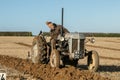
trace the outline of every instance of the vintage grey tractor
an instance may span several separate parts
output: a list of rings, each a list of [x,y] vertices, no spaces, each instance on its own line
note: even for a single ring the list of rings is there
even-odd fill
[[[93,38],[88,40],[86,40],[86,38],[83,34],[77,33],[68,33],[63,36],[59,35],[57,41],[56,45],[56,49],[51,50],[51,46],[50,42],[47,42],[45,37],[44,36],[44,35],[41,31],[40,34],[33,39],[32,47],[31,52],[31,58],[33,63],[37,63],[46,64],[50,63],[50,66],[53,67],[57,67],[64,66],[69,64],[75,66],[75,68],[78,63],[78,60],[82,59],[86,57],[87,57],[87,65],[89,70],[93,71],[97,71],[97,70],[99,66],[99,57],[97,51],[93,50],[89,51],[85,48],[85,45],[86,41],[95,42],[95,40]]]

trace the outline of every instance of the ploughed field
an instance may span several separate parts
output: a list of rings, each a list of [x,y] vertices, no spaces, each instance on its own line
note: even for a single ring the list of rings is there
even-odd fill
[[[71,66],[67,66],[64,68],[59,69],[57,68],[51,68],[49,64],[45,65],[46,64],[34,64],[30,61],[25,59],[27,59],[28,50],[29,51],[31,51],[31,48],[33,37],[6,37],[2,36],[1,38],[0,36],[0,69],[4,69],[7,73],[7,80],[19,80],[21,79],[26,80],[24,79],[31,80],[69,80],[110,80],[108,79],[115,80],[120,80],[120,42],[120,38],[113,38],[103,37],[105,38],[100,37],[96,37],[96,42],[93,44],[88,42],[85,47],[89,50],[95,50],[99,53],[100,59],[100,66],[98,70],[99,71],[95,73],[87,71],[87,69],[86,62],[87,64],[86,58],[79,61],[80,67],[80,69],[76,69],[75,67]]]

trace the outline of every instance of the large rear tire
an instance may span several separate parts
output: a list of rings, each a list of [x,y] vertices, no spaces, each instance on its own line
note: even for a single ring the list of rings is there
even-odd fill
[[[31,54],[31,58],[33,63],[43,63],[43,64],[47,62],[47,45],[45,44],[45,40],[40,36],[38,36],[33,39],[33,40],[31,52],[33,52]]]
[[[88,63],[88,68],[89,70],[94,72],[98,70],[99,64],[99,56],[97,52],[95,51],[90,51],[88,54],[87,65]]]
[[[52,50],[50,58],[50,63],[51,67],[58,67],[56,68],[60,67],[60,55],[59,50],[58,52],[55,48],[54,50]]]

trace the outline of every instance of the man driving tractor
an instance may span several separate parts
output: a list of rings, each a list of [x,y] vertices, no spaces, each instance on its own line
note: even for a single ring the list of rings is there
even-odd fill
[[[79,60],[84,58],[87,57],[87,65],[89,70],[93,71],[97,71],[97,70],[99,66],[99,56],[97,52],[98,51],[92,50],[87,50],[85,47],[85,45],[86,41],[85,43],[86,37],[85,38],[84,34],[76,33],[77,32],[69,33],[69,31],[65,28],[63,26],[63,7],[62,10],[62,25],[58,25],[54,23],[50,22],[46,22],[46,24],[50,29],[50,33],[51,39],[50,37],[50,42],[46,42],[49,41],[49,38],[45,37],[46,36],[41,33],[43,32],[40,32],[38,36],[36,36],[33,40],[31,52],[31,59],[33,63],[39,63],[46,64],[50,63],[50,66],[53,67],[58,67],[68,65],[75,65],[73,66],[77,67],[78,63]],[[92,43],[94,42],[94,39],[92,39],[88,40]]]
[[[58,25],[54,23],[50,22],[46,22],[46,25],[50,28],[50,32],[51,40],[50,38],[52,50],[56,48],[56,42],[58,35],[62,34],[61,33],[61,30],[64,30],[62,32],[63,36],[67,33],[69,33],[69,31],[61,25]]]

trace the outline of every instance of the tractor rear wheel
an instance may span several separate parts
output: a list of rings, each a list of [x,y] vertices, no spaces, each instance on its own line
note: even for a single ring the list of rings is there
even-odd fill
[[[47,45],[45,43],[44,38],[43,40],[41,36],[38,36],[33,39],[33,40],[31,52],[33,52],[31,54],[31,58],[33,63],[43,63],[43,64],[47,62]]]
[[[99,56],[97,52],[95,51],[90,51],[88,54],[87,65],[88,63],[88,69],[91,71],[95,71],[93,72],[97,71],[97,70],[99,66]]]
[[[59,50],[58,52],[55,48],[54,50],[52,50],[50,58],[50,63],[51,67],[60,67],[60,55]]]

